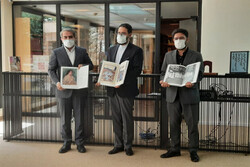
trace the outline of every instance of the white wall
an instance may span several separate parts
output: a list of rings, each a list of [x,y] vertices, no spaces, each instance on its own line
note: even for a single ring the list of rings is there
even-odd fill
[[[201,46],[201,50],[204,60],[209,60],[213,62],[213,72],[217,72],[220,74],[224,74],[229,72],[230,60],[230,51],[250,51],[250,0],[202,0],[202,25]],[[248,72],[250,73],[250,61],[249,64],[249,68]]]
[[[2,71],[8,71],[10,67],[9,66],[9,56],[13,56],[13,42],[12,23],[12,2],[9,2],[9,0],[1,0],[1,27],[2,45]]]

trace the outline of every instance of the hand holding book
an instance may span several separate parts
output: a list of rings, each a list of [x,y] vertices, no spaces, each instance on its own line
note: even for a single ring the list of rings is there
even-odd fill
[[[166,71],[164,78],[164,79],[161,84],[163,88],[164,87],[175,86],[181,87],[185,86],[189,88],[193,86],[193,83],[197,82],[197,79],[200,67],[200,62],[195,62],[197,63],[190,64],[187,66],[186,67],[182,65],[174,64],[169,64]]]
[[[100,86],[101,85],[113,87],[118,88],[124,83],[125,78],[129,62],[128,59],[120,64],[112,62],[107,61],[103,61],[103,62],[100,73],[96,86]]]
[[[60,86],[64,89],[78,89],[87,88],[88,86],[89,67],[89,65],[84,66],[81,64],[77,67],[61,67],[61,74],[60,85],[57,86],[57,87],[60,91]]]

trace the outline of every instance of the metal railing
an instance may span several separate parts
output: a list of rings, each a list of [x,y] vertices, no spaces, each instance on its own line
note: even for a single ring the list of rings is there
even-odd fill
[[[19,73],[3,72],[4,86],[4,106],[3,110],[4,118],[4,140],[21,140],[44,141],[62,141],[60,133],[60,114],[57,108],[57,102],[54,96],[54,88],[47,74],[48,73]],[[211,90],[211,87],[215,87],[218,94],[216,98],[207,98],[201,100],[200,107],[199,135],[200,141],[200,149],[229,151],[240,152],[250,152],[250,95],[250,77],[205,76],[200,85],[201,90]],[[139,146],[168,147],[170,142],[168,115],[166,109],[166,105],[164,97],[165,90],[160,88],[158,74],[142,74],[138,79],[138,83],[140,94],[136,97],[133,114],[135,123],[134,126],[134,140],[133,144]],[[84,124],[84,128],[86,143],[93,144],[113,144],[114,137],[111,111],[107,96],[106,87],[94,87],[98,78],[98,74],[92,73],[89,78],[89,89],[88,105],[85,111]],[[182,148],[187,148],[188,144],[187,127],[184,120],[182,126],[181,144]],[[223,96],[223,92],[228,92],[228,96]],[[72,118],[72,127],[74,130],[74,121]]]
[[[9,140],[24,140],[47,141],[62,141],[60,133],[60,114],[57,107],[57,102],[55,96],[55,87],[52,85],[47,73],[16,73],[4,72],[4,122],[5,126],[4,135],[4,139]],[[147,146],[152,146],[156,147],[160,146],[160,113],[161,101],[160,88],[158,83],[159,79],[159,75],[141,75],[138,79],[138,84],[140,91],[140,95],[136,96],[133,114],[135,123],[134,130],[134,145]],[[98,78],[98,74],[92,73],[89,78],[89,89],[88,105],[84,112],[84,130],[86,143],[97,144],[113,144],[112,117],[110,107],[107,96],[106,88],[102,86],[98,88],[94,85]],[[147,133],[154,134],[152,138],[147,138]],[[72,127],[74,130],[74,119],[72,119]]]

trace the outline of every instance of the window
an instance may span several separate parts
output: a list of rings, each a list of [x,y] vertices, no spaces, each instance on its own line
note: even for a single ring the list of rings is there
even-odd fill
[[[189,34],[189,40],[188,44],[189,48],[193,50],[197,50],[197,42],[198,44],[197,37],[198,33],[197,35],[198,29],[197,31],[198,6],[198,2],[162,2],[161,5],[161,55],[160,64],[162,64],[164,57],[165,53],[169,51],[174,50],[175,48],[172,38],[172,31],[177,28],[183,28],[188,30]]]
[[[21,71],[26,72],[47,72],[49,57],[53,49],[56,48],[56,19],[55,15],[56,11],[55,5],[36,5],[38,6],[30,5],[23,5],[21,6],[14,6],[14,13],[15,35],[15,51],[14,55],[20,59],[21,65]]]
[[[105,60],[105,56],[104,29],[104,5],[102,4],[75,4],[73,5],[61,5],[61,14],[63,19],[62,22],[62,28],[66,27],[70,27],[75,29],[77,33],[77,45],[86,48],[89,55],[93,63],[94,67],[94,71],[98,72],[99,68],[99,65],[104,58]]]
[[[147,73],[148,74],[153,73],[153,64],[155,49],[155,33],[156,17],[155,12],[156,14],[156,4],[154,3],[128,3],[124,4],[118,3],[120,4],[110,4],[110,26],[111,36],[112,34],[110,41],[111,41],[111,45],[114,45],[116,36],[115,35],[115,30],[120,24],[125,23],[129,23],[133,28],[132,37],[131,42],[136,45],[142,48],[144,52],[144,56],[143,73]]]

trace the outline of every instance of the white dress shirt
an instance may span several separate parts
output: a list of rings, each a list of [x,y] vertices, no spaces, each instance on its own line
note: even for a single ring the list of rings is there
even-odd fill
[[[75,57],[75,45],[69,52],[68,47],[67,49],[64,45],[64,47],[70,60],[72,64],[73,65],[74,65]]]
[[[121,60],[122,56],[128,45],[128,44],[124,45],[119,45],[119,46],[116,56],[115,62],[119,64]]]

